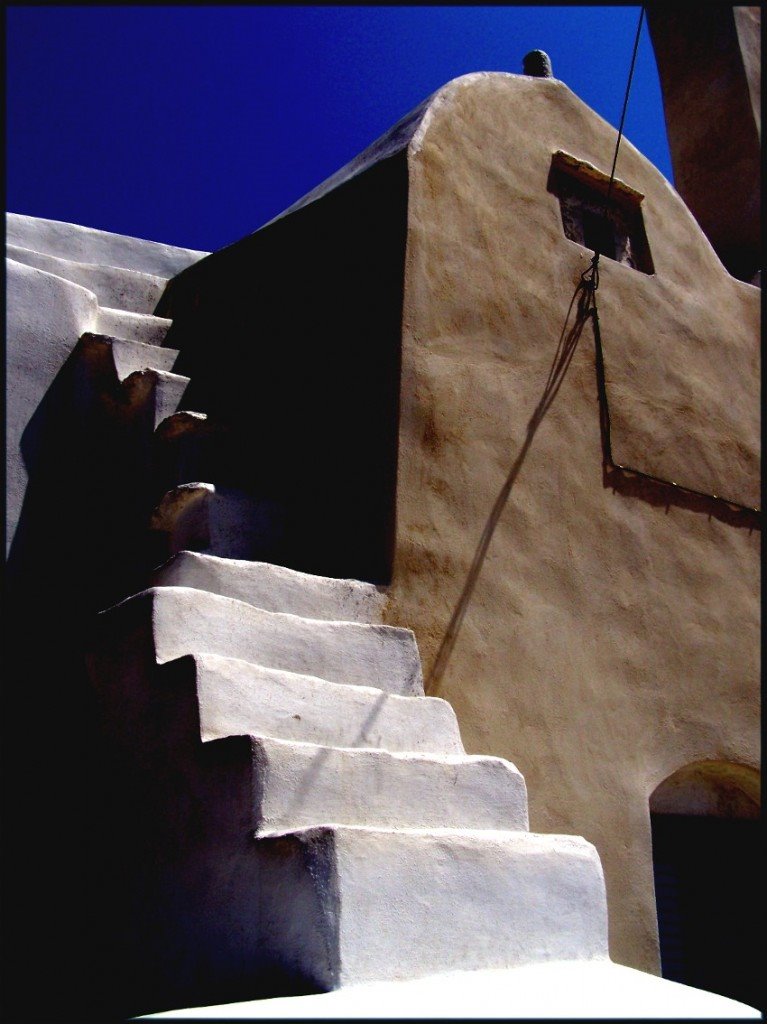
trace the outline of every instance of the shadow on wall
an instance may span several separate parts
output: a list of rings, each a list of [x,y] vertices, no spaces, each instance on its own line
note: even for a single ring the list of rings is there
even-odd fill
[[[144,587],[151,564],[146,540],[153,495],[151,450],[154,432],[154,378],[146,373],[120,383],[108,347],[86,342],[87,334],[67,358],[23,432],[20,446],[28,481],[7,567],[9,671],[3,693],[3,731],[6,889],[2,906],[5,941],[3,1001],[8,1020],[105,1020],[161,1006],[164,978],[130,969],[132,907],[145,904],[159,885],[151,867],[157,859],[157,824],[146,815],[148,801],[137,802],[101,732],[92,687],[85,670],[84,649],[97,612]],[[45,985],[29,993],[29,964],[44,962]]]
[[[393,561],[403,282],[407,220],[407,168],[405,151],[382,161],[318,199],[194,265],[170,282],[156,312],[174,319],[165,343],[181,351],[175,370],[192,377],[184,405],[227,423],[236,454],[237,478],[207,480],[239,487],[253,498],[285,508],[281,550],[258,555],[302,571],[385,584],[390,582]]]
[[[425,686],[426,693],[433,696],[437,693],[448,664],[496,528],[538,429],[554,401],[568,370],[584,328],[596,309],[591,281],[583,274],[573,294],[541,397],[527,425],[524,440],[486,522],[461,594],[447,627]],[[574,306],[576,310],[575,320],[568,331],[568,327]]]
[[[238,740],[201,744],[197,714],[178,721],[176,666],[165,666],[162,680],[154,678],[153,654],[143,676],[162,693],[152,729],[134,730],[123,720],[106,736],[84,660],[98,611],[145,587],[152,562],[146,534],[156,486],[152,458],[155,407],[151,376],[140,375],[126,386],[118,381],[108,348],[80,341],[61,369],[22,434],[21,448],[28,479],[21,515],[8,558],[7,654],[2,723],[5,867],[3,1011],[13,1021],[102,1021],[184,1005],[311,991],[305,978],[254,960],[253,947],[260,910],[258,885],[242,886],[248,897],[225,903],[231,885],[270,869],[266,855],[253,867],[252,829],[243,824],[251,812],[250,750]],[[202,848],[231,851],[226,879],[212,878],[205,858],[195,854]],[[43,971],[45,983],[30,991],[30,964]],[[118,668],[101,683],[107,688],[118,685]],[[136,679],[128,680],[129,704],[136,699]],[[155,750],[146,748],[149,734],[162,737]],[[130,753],[121,752],[113,734],[120,734]]]
[[[119,383],[107,351],[78,344],[59,372],[21,436],[21,450],[28,478],[19,524],[10,549],[7,567],[8,669],[3,694],[3,734],[5,817],[4,844],[6,883],[3,912],[5,941],[3,1001],[8,1020],[102,1019],[120,1012],[119,994],[127,983],[120,960],[120,890],[126,879],[123,854],[138,823],[126,816],[97,728],[94,702],[83,659],[84,638],[96,612],[144,585],[146,567],[141,556],[148,518],[148,452],[154,427],[151,382],[143,377],[127,389]],[[31,964],[41,964],[45,984],[29,989]]]
[[[764,974],[759,936],[762,922],[761,901],[756,897],[762,890],[763,866],[759,840],[759,773],[752,767],[708,760],[683,767],[659,785],[650,798],[655,884],[663,977],[736,999],[763,1010],[765,1006]]]
[[[527,425],[524,440],[485,524],[460,596],[447,627],[425,686],[427,695],[437,694],[480,574],[494,533],[531,446],[538,428],[557,396],[585,326],[590,320],[593,332],[596,382],[599,412],[603,486],[623,496],[640,499],[651,505],[669,509],[672,505],[707,515],[733,526],[750,530],[761,529],[761,512],[715,496],[695,491],[616,463],[613,458],[603,350],[596,298],[598,286],[598,256],[581,277],[569,305],[550,369],[539,401]],[[574,305],[577,311],[572,326],[568,329]]]

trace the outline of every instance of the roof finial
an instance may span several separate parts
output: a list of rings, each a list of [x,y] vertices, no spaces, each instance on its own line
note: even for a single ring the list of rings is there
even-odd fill
[[[552,78],[553,76],[551,61],[547,53],[541,50],[537,49],[529,52],[523,59],[523,73],[529,76],[547,78]]]

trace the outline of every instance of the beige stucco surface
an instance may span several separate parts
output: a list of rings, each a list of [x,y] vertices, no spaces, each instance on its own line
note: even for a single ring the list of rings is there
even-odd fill
[[[423,658],[428,693],[448,699],[456,709],[466,750],[510,758],[527,778],[532,830],[582,834],[598,847],[607,877],[611,956],[620,963],[657,973],[658,963],[648,800],[656,786],[684,764],[706,759],[758,766],[759,533],[678,504],[655,504],[604,487],[592,328],[586,327],[555,401],[532,438],[481,565],[443,675],[429,682],[429,673],[464,587],[482,532],[525,440],[527,426],[545,387],[574,287],[592,254],[564,236],[557,197],[546,191],[552,154],[561,149],[609,173],[616,133],[559,81],[482,73],[458,79],[437,93],[410,145],[396,557],[387,620],[414,628]],[[679,197],[655,168],[624,139],[616,175],[646,196],[641,208],[656,272],[651,277],[602,257],[598,295],[615,462],[750,506],[758,505],[758,290],[729,277]]]

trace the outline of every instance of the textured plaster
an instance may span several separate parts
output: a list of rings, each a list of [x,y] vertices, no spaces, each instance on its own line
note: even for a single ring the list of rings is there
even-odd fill
[[[6,263],[6,349],[7,353],[6,430],[6,542],[9,549],[16,532],[26,491],[30,469],[29,459],[23,457],[21,445],[23,435],[38,410],[49,387],[64,365],[82,332],[92,328],[97,321],[98,307],[96,296],[83,287],[9,259]]]
[[[527,830],[525,781],[513,765],[498,758],[452,754],[393,752],[376,749],[348,749],[260,737],[255,744],[260,786],[258,834],[267,835],[331,823],[386,829]]]
[[[183,550],[154,573],[151,585],[192,587],[240,600],[267,611],[285,612],[310,618],[373,623],[380,621],[385,598],[384,593],[374,586],[354,580],[342,580],[310,575],[267,563],[217,557]]]
[[[6,240],[9,244],[69,261],[112,267],[168,279],[208,254],[202,251],[197,251],[63,222],[11,213],[6,213]]]
[[[195,663],[202,739],[207,740],[243,733],[306,743],[349,748],[378,748],[394,752],[463,753],[457,722],[450,704],[438,698],[396,696],[372,687],[333,683],[319,677],[271,669],[240,660],[206,653],[195,655]]]
[[[609,174],[616,133],[559,81],[486,73],[455,80],[436,95],[410,145],[396,556],[387,620],[413,627],[423,658],[427,692],[447,698],[456,709],[466,749],[513,759],[527,779],[533,830],[579,833],[596,844],[604,863],[610,912],[611,956],[623,964],[658,972],[648,797],[662,780],[688,762],[709,759],[758,765],[759,533],[689,507],[674,489],[624,494],[604,484],[592,329],[587,324],[554,403],[534,434],[475,579],[468,580],[473,556],[544,390],[571,297],[592,253],[564,237],[558,199],[546,190],[552,155],[559,149]],[[646,197],[641,206],[656,274],[646,275],[602,257],[597,295],[615,463],[749,506],[758,504],[758,379],[759,291],[729,277],[682,201],[657,170],[624,139],[617,164],[617,176]],[[442,678],[429,679],[445,631],[469,581],[465,615]]]
[[[420,976],[447,970],[468,970],[561,959],[584,962],[607,958],[607,926],[602,869],[595,849],[580,837],[463,828],[423,832],[405,830],[375,833],[362,829],[333,829],[341,899],[340,978],[342,984]]]
[[[137,313],[109,307],[100,307],[98,315],[98,331],[105,334],[123,339],[130,339],[140,343],[155,346],[161,346],[171,324],[171,320],[148,314]]]
[[[240,601],[191,588],[162,586],[132,596],[100,615],[115,637],[138,609],[151,608],[156,658],[159,664],[168,662],[192,652],[206,652],[250,662],[283,671],[312,675],[340,684],[371,686],[403,696],[423,696],[423,688],[418,650],[411,630],[391,626],[307,619],[292,614],[265,611]],[[114,656],[116,663],[125,652],[119,645]]]
[[[44,254],[12,245],[7,245],[8,257],[78,284],[94,292],[101,306],[150,315],[158,303],[165,286],[165,278],[129,270],[94,264],[86,264]]]

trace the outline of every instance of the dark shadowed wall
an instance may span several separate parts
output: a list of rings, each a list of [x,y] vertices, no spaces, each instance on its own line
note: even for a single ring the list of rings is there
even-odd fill
[[[262,551],[262,555],[300,570],[385,583],[390,580],[394,534],[403,273],[407,206],[407,170],[404,151],[377,164],[318,199],[200,262],[171,281],[156,312],[175,319],[165,343],[182,351],[175,370],[192,377],[184,405],[226,423],[231,431],[232,468],[210,484],[236,486],[285,510],[280,549]]]

